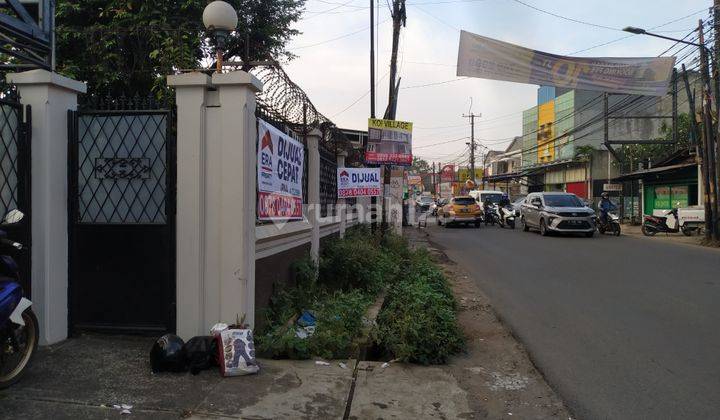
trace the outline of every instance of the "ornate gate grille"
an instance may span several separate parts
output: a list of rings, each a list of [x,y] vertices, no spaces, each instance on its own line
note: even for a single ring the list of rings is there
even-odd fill
[[[29,106],[23,107],[20,103],[15,87],[2,85],[0,89],[0,219],[10,210],[17,209],[24,213],[25,217],[20,223],[3,227],[9,238],[16,240],[27,247],[31,245],[30,173],[30,144],[31,110]],[[13,256],[17,261],[20,267],[20,279],[26,295],[30,296],[31,292],[30,269],[30,252],[26,250]]]
[[[167,127],[169,114],[164,112],[120,113],[83,113],[78,114],[78,147],[77,151],[78,175],[78,207],[76,215],[78,223],[147,224],[163,224],[167,222],[166,206],[167,190]]]
[[[69,114],[70,146],[70,202],[71,242],[70,252],[71,288],[71,320],[73,327],[82,329],[143,330],[174,330],[175,262],[175,131],[172,110],[158,106],[147,100],[112,99],[91,108],[83,108]]]

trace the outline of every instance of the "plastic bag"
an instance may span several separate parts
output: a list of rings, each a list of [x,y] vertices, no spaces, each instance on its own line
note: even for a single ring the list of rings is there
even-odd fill
[[[227,329],[222,331],[216,336],[218,341],[220,369],[223,376],[239,376],[257,373],[259,370],[255,357],[255,351],[252,330],[248,329]]]
[[[197,375],[200,371],[205,370],[218,365],[218,351],[217,340],[212,336],[198,336],[192,338],[185,343],[184,348],[189,369],[193,375]]]

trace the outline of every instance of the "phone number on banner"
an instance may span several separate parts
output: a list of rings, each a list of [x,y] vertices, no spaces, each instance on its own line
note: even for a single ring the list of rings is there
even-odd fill
[[[338,194],[339,198],[356,197],[379,196],[382,194],[381,188],[360,187],[362,188],[357,188],[339,189]]]
[[[412,164],[412,154],[386,153],[372,152],[368,151],[366,154],[366,161],[372,163],[384,163],[407,164],[409,165]]]
[[[281,194],[265,192],[258,192],[258,220],[267,220],[290,219],[288,220],[302,219],[302,198]]]

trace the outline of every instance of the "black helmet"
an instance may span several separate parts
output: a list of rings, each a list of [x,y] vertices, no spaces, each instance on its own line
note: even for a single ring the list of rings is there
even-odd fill
[[[609,194],[606,192],[602,192],[601,194],[601,198],[605,198],[603,199],[609,198]]]
[[[183,372],[187,370],[186,352],[184,348],[184,341],[178,336],[171,334],[166,334],[158,339],[154,344],[150,352],[150,360],[153,373],[168,371],[171,372]]]

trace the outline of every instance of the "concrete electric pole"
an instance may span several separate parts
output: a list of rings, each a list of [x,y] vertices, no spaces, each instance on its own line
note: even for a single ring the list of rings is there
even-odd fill
[[[475,147],[474,128],[474,124],[475,118],[480,118],[481,114],[477,115],[473,113],[468,114],[470,115],[463,114],[463,117],[470,119],[471,129],[470,153],[470,179],[476,184],[475,169]]]
[[[390,68],[389,91],[389,98],[387,107],[384,118],[394,120],[396,116],[397,105],[399,86],[399,81],[397,81],[397,59],[401,26],[405,26],[406,22],[406,11],[405,0],[394,0],[392,8],[393,31]]]

